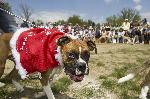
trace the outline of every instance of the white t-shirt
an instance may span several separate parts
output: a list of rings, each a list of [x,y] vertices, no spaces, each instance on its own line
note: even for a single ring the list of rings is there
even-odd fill
[[[123,22],[122,27],[123,29],[129,31],[130,27],[130,23],[128,22]]]

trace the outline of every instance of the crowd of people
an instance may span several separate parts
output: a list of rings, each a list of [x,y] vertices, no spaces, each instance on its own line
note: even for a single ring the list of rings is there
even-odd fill
[[[110,27],[109,25],[103,26],[101,30],[100,29],[100,35],[98,35],[99,33],[95,33],[97,37],[96,38],[96,39],[100,39],[100,41],[104,43],[104,42],[109,43],[123,43],[138,44],[149,44],[150,42],[150,24],[146,21],[148,20],[144,19],[143,20],[139,22],[135,20],[135,21],[130,23],[127,18],[126,20],[125,18],[125,20],[122,24],[122,26],[115,28]]]
[[[127,19],[126,18],[120,27],[110,27],[112,26],[108,23],[106,23],[98,27],[90,26],[84,26],[86,25],[81,26],[77,24],[76,25],[72,25],[71,23],[62,24],[56,25],[58,26],[51,24],[53,23],[47,23],[45,26],[48,28],[57,28],[67,34],[70,34],[78,38],[79,39],[88,39],[92,40],[96,42],[105,43],[122,43],[141,44],[149,44],[150,42],[150,25],[145,18],[141,21],[139,22],[135,20],[136,21],[131,22]],[[29,27],[29,24],[25,21],[18,27],[17,24],[16,24],[13,16],[1,10],[0,11],[0,33],[6,33],[10,32],[14,33],[15,32],[17,28],[23,27],[28,27],[26,28],[33,27],[43,27],[44,25],[43,23],[39,23],[33,22]],[[0,2],[0,7],[3,8],[4,2]]]
[[[85,26],[81,26],[77,24],[76,25],[72,25],[71,23],[60,25],[62,24],[55,26],[57,25],[52,25],[52,23],[46,24],[46,27],[51,28],[58,28],[59,30],[64,32],[64,33],[72,35],[79,39],[88,39],[92,40],[96,42],[105,43],[122,43],[139,44],[149,44],[150,42],[150,24],[146,21],[148,20],[144,19],[143,20],[139,22],[135,20],[135,21],[130,23],[128,19],[125,19],[123,23],[122,22],[122,26],[118,27],[111,27],[108,23],[104,24],[99,27]],[[34,23],[35,24],[30,27],[41,26],[42,28],[43,24],[39,25],[34,22]],[[30,26],[25,25],[28,27]]]

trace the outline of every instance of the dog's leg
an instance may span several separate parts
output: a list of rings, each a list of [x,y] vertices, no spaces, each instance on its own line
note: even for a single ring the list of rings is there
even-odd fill
[[[150,81],[150,70],[147,75],[146,74],[145,78],[141,84],[142,89],[141,90],[140,98],[143,99],[148,99],[146,97],[149,89]]]
[[[15,86],[17,91],[19,92],[23,92],[24,90],[23,86],[18,82],[16,80],[12,80],[12,82]]]
[[[42,73],[41,77],[42,75],[42,79],[40,80],[44,90],[48,98],[49,99],[55,99],[55,98],[51,89],[50,82],[49,81],[49,77],[52,71],[49,71]]]
[[[24,91],[24,89],[22,85],[18,82],[20,79],[20,77],[17,70],[14,68],[6,77],[5,76],[6,80],[10,81],[8,80],[12,79],[12,82],[15,86],[17,91],[22,92]]]
[[[146,74],[145,78],[141,84],[142,89],[141,90],[140,98],[143,99],[148,99],[146,97],[149,89],[150,81],[150,70],[147,75]]]
[[[39,98],[46,95],[48,96],[46,92],[46,89],[45,86],[49,86],[50,89],[51,90],[51,87],[50,87],[52,83],[53,80],[53,78],[55,74],[60,72],[60,71],[62,69],[62,67],[59,68],[54,68],[53,70],[49,70],[48,72],[45,73],[42,73],[42,75],[41,75],[43,79],[41,79],[41,82],[43,86],[43,88],[45,92],[39,92],[39,93],[35,94],[35,98]],[[52,99],[55,99],[53,94],[52,91],[50,91],[51,93],[48,93],[48,94],[51,94],[50,96],[53,96],[53,98]],[[49,83],[49,85],[46,85],[46,80],[48,83],[47,84]],[[43,80],[44,79],[44,80]],[[48,81],[47,80],[48,80]],[[51,99],[51,98],[50,99]]]
[[[49,99],[55,99],[55,98],[52,91],[48,80],[48,84],[45,86],[43,86],[43,88],[48,98]]]
[[[1,59],[2,58],[4,58],[0,56],[0,77],[0,79],[2,75],[3,75],[5,67],[6,60]],[[1,82],[0,83],[0,87],[3,87],[5,84]],[[0,54],[1,54],[1,53],[0,52]]]
[[[149,88],[149,86],[143,86],[141,90],[141,93],[139,97],[141,99],[147,99],[147,95]]]
[[[41,98],[42,96],[46,96],[46,93],[44,92],[39,92],[35,94],[34,93],[34,97],[37,99],[37,98]]]
[[[6,33],[0,36],[0,79],[2,75],[3,75],[5,67],[5,64],[8,56],[10,52],[9,43],[9,41],[13,34],[7,33]]]
[[[2,62],[0,59],[0,79],[2,75],[3,75],[5,67],[5,62]],[[0,83],[0,87],[3,87],[5,84],[1,82]]]
[[[2,75],[3,75],[5,67],[6,60],[0,60],[0,79]]]
[[[10,76],[12,78],[12,82],[15,86],[17,91],[19,92],[23,92],[24,90],[23,86],[18,82],[20,79],[19,74],[18,76],[18,72],[15,68],[10,72],[11,73],[7,75]],[[7,77],[7,76],[6,75],[6,77]]]

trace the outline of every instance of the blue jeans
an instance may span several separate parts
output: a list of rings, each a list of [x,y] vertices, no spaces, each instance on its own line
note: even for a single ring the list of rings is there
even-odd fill
[[[13,16],[10,15],[5,12],[0,10],[0,27],[4,33],[14,33],[15,32],[17,28],[17,24]]]

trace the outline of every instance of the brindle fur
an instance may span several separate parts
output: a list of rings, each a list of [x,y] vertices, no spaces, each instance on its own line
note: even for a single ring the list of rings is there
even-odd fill
[[[5,33],[1,35],[0,36],[0,78],[2,76],[5,68],[5,65],[6,61],[10,54],[11,53],[10,50],[9,42],[12,36],[12,33]]]

